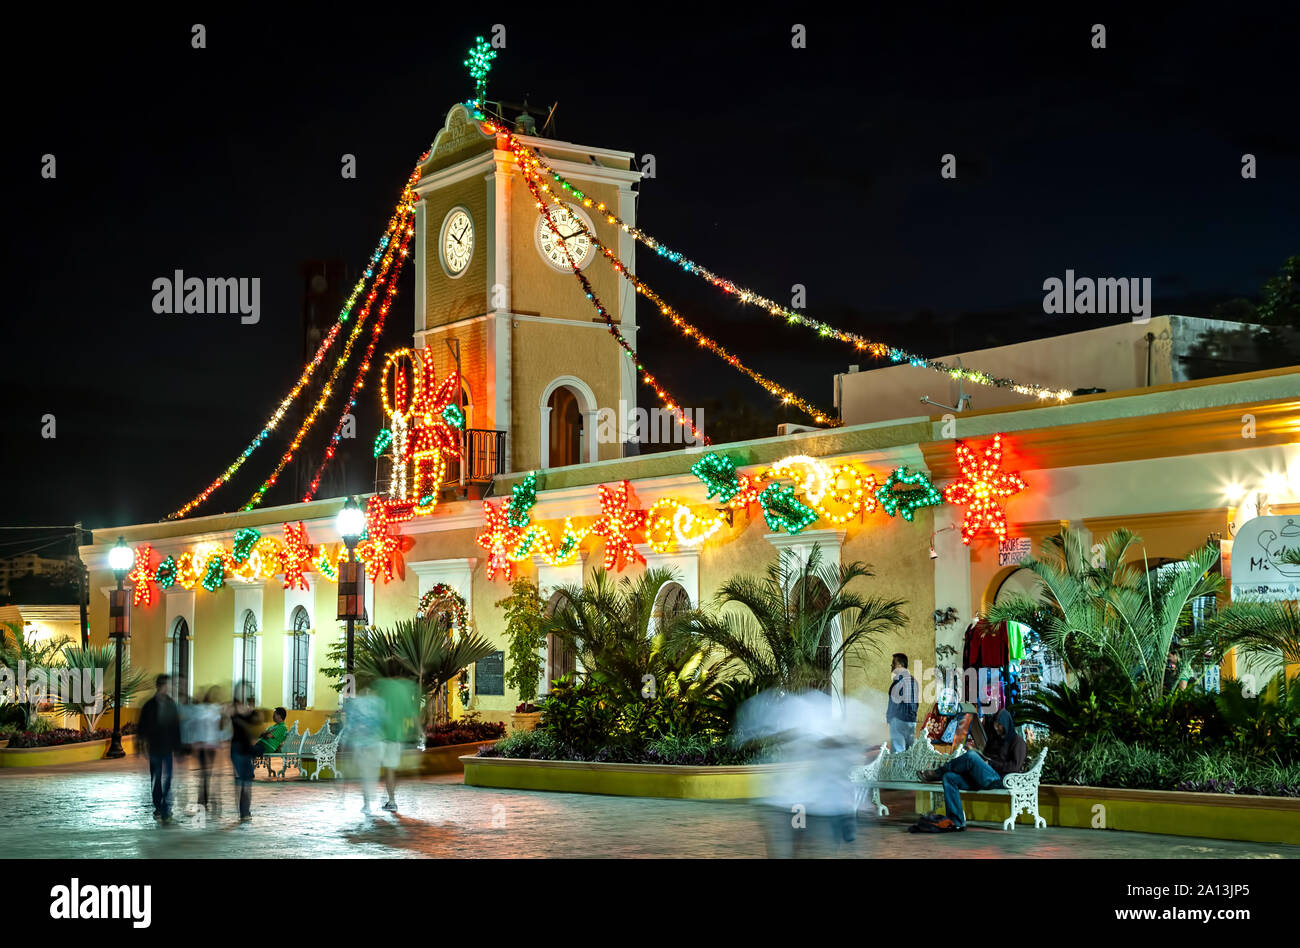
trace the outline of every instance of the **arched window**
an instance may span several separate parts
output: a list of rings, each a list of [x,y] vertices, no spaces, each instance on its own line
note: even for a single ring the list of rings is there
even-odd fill
[[[248,696],[255,701],[257,693],[258,669],[258,630],[257,621],[254,612],[250,609],[243,612],[241,629],[236,638],[236,663],[239,681],[243,683]]]
[[[552,392],[547,404],[549,410],[549,456],[545,461],[545,465],[552,468],[580,464],[582,460],[582,413],[575,393],[565,385]]]
[[[576,673],[576,654],[571,646],[554,633],[547,633],[545,647],[546,651],[543,682],[540,690],[542,694],[548,694],[551,689],[551,683],[558,678]],[[544,614],[548,617],[552,617],[560,607],[564,599],[563,592],[555,591],[549,598],[544,609]]]
[[[811,615],[819,613],[826,608],[830,601],[831,595],[825,584],[817,576],[807,575],[799,579],[792,588],[789,599],[789,607],[793,612]],[[816,654],[815,665],[818,680],[809,684],[828,695],[832,694],[833,651],[831,623],[827,623],[823,630]]]
[[[190,634],[187,622],[183,617],[177,617],[173,624],[171,634],[171,659],[169,672],[173,680],[173,693],[178,696],[189,694],[190,643]]]
[[[310,662],[311,622],[310,617],[305,607],[300,605],[295,607],[291,615],[292,627],[290,665],[290,698],[292,709],[303,710],[307,708],[309,694],[308,689]]]
[[[652,635],[664,627],[666,623],[674,617],[691,609],[692,605],[689,594],[683,585],[674,581],[669,581],[662,586],[656,596],[653,616],[649,630]]]

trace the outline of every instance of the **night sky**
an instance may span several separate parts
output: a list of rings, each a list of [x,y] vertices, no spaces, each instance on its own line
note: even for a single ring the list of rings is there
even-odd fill
[[[1071,268],[1081,275],[1151,277],[1156,311],[1206,315],[1214,302],[1251,297],[1300,245],[1300,139],[1296,16],[1239,3],[1214,14],[1141,15],[1095,6],[1042,19],[993,12],[816,14],[797,4],[810,48],[790,48],[791,16],[698,15],[627,3],[624,19],[581,20],[583,6],[541,19],[496,3],[460,20],[435,7],[367,5],[286,13],[117,14],[99,20],[47,3],[6,26],[6,409],[3,413],[5,524],[123,524],[160,519],[211,481],[254,436],[302,368],[303,263],[330,258],[358,267],[374,246],[404,179],[452,106],[473,92],[461,62],[474,37],[504,22],[508,37],[489,78],[489,98],[557,106],[555,138],[656,156],[657,176],[641,184],[640,225],[712,269],[783,301],[803,283],[810,312],[860,333],[937,354],[1084,327],[1042,316],[1042,282]],[[829,406],[833,375],[860,357],[728,300],[641,250],[640,276],[757,368]],[[642,304],[638,309],[643,359],[687,405],[734,391],[764,408],[771,400],[741,376],[720,372]],[[179,268],[188,275],[261,277],[261,322],[245,327],[236,316],[154,315],[152,281]],[[238,508],[271,469],[280,447],[267,444],[199,513]],[[413,265],[384,332],[384,350],[411,344]],[[363,393],[360,443],[368,446],[379,412]],[[958,179],[940,178],[941,154],[957,155]],[[342,154],[357,155],[358,179],[340,178]],[[368,491],[372,468],[359,464],[349,487]],[[1242,180],[1241,155],[1257,156],[1258,179]],[[207,49],[191,49],[192,23],[207,26]],[[1091,25],[1107,25],[1107,49],[1091,48]],[[41,156],[56,155],[57,179],[41,178]],[[56,439],[40,437],[44,414],[56,416]],[[317,427],[332,431],[336,407]],[[277,488],[268,503],[294,499]]]

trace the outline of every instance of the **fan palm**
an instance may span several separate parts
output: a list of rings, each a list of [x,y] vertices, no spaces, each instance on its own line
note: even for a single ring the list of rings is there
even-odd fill
[[[26,669],[41,668],[46,670],[57,663],[61,649],[67,644],[67,639],[37,639],[26,634],[22,625],[16,622],[0,622],[0,667],[7,668],[15,683],[23,678]],[[22,710],[25,729],[29,727],[37,709],[36,703],[29,701],[13,701]]]
[[[596,569],[584,586],[561,586],[556,607],[545,631],[558,637],[575,652],[588,679],[600,685],[614,699],[628,704],[646,696],[645,687],[651,682],[656,693],[677,696],[684,703],[699,702],[711,697],[730,671],[730,663],[710,641],[695,639],[687,631],[689,612],[665,616],[658,606],[658,594],[664,585],[675,580],[672,570],[650,569],[637,578],[623,577],[616,581],[605,570]]]
[[[735,576],[720,588],[717,599],[722,605],[737,603],[748,611],[727,611],[715,616],[695,612],[689,619],[691,630],[722,650],[723,654],[743,667],[757,689],[830,690],[832,670],[840,663],[878,646],[876,639],[906,625],[905,600],[861,595],[848,589],[853,582],[874,576],[867,564],[856,562],[841,566],[824,564],[820,547],[814,546],[806,561],[800,562],[792,551],[786,551],[760,576]],[[832,631],[838,621],[839,645],[833,644]]]
[[[62,668],[77,685],[76,690],[64,690],[64,699],[53,701],[53,710],[60,715],[76,714],[81,717],[83,731],[93,731],[101,716],[113,707],[115,702],[116,654],[114,645],[80,647],[66,644],[61,651]],[[124,706],[147,685],[150,677],[147,671],[130,667],[124,656],[122,672],[121,699]]]
[[[1231,604],[1210,621],[1208,631],[1213,636],[1220,654],[1235,646],[1244,653],[1245,665],[1258,674],[1268,675],[1282,668],[1294,675],[1294,668],[1300,665],[1300,608],[1295,601],[1266,601],[1240,600]]]
[[[1192,551],[1183,560],[1152,570],[1143,551],[1141,570],[1131,559],[1133,550],[1142,539],[1127,529],[1116,530],[1102,545],[1100,564],[1092,564],[1089,548],[1081,530],[1071,529],[1043,540],[1044,557],[1022,559],[1021,566],[1032,571],[1041,583],[1040,598],[1018,597],[990,608],[988,617],[995,621],[1016,620],[1033,627],[1051,648],[1071,662],[1076,671],[1097,663],[1126,675],[1134,687],[1155,701],[1163,694],[1165,665],[1180,619],[1193,599],[1216,592],[1222,585],[1222,577],[1208,574],[1218,558],[1218,552],[1209,546]]]
[[[496,646],[477,633],[467,631],[452,637],[445,616],[433,616],[399,621],[390,629],[364,628],[358,635],[354,665],[358,682],[365,685],[381,678],[399,678],[413,681],[424,700],[424,725],[429,727],[441,691],[465,668],[497,651]]]

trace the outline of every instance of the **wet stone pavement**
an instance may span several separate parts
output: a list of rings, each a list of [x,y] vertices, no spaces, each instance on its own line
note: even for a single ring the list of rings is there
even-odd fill
[[[219,777],[221,814],[202,825],[184,822],[185,805],[194,800],[194,779],[182,763],[174,787],[179,824],[161,828],[151,817],[147,769],[141,759],[131,758],[62,767],[0,770],[0,847],[7,858],[134,858],[579,857],[760,858],[768,855],[772,819],[764,808],[739,804],[485,789],[464,786],[459,775],[404,780],[399,784],[397,816],[379,810],[383,791],[375,793],[376,816],[365,818],[356,781],[258,781],[253,792],[253,821],[241,827],[235,820],[233,786],[228,770]],[[1097,858],[1300,858],[1300,847],[1076,829],[1021,827],[1005,833],[995,824],[974,824],[961,834],[919,835],[905,832],[912,818],[904,809],[900,817],[879,821],[867,813],[860,817],[854,842],[833,842],[827,828],[816,825],[798,836],[801,855],[837,858],[1052,857]]]

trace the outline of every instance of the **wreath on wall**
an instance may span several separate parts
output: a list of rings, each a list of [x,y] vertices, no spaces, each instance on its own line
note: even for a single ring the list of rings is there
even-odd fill
[[[467,632],[468,622],[466,601],[456,589],[444,583],[437,583],[420,598],[416,613],[418,618],[430,617],[445,609],[451,616],[453,629],[462,636]]]

